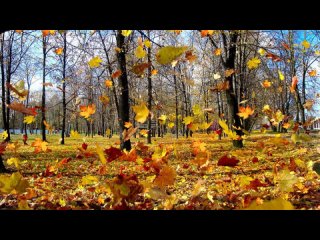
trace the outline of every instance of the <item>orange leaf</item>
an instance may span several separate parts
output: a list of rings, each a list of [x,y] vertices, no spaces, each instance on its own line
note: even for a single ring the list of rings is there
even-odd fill
[[[297,83],[298,83],[298,79],[297,76],[294,76],[292,79],[292,83],[290,87],[291,94],[292,93],[295,91]]]
[[[90,104],[87,106],[80,106],[80,116],[82,116],[87,119],[93,114],[95,113],[96,109],[95,104]]]
[[[165,188],[166,186],[173,185],[175,180],[176,175],[176,171],[172,168],[168,166],[166,166],[161,169],[159,174],[154,181],[154,184],[159,187],[161,188]]]
[[[58,55],[61,55],[63,52],[63,48],[57,48],[57,50],[56,48],[54,52]]]
[[[157,69],[153,69],[151,72],[151,75],[155,75],[159,72],[158,71]]]
[[[185,58],[190,62],[192,62],[196,60],[197,58],[197,56],[193,55],[192,50],[188,51],[185,53]]]
[[[222,52],[222,49],[220,48],[216,48],[214,51],[214,55],[216,56],[220,56]]]
[[[235,70],[233,69],[227,69],[225,72],[225,77],[228,77],[235,73]]]
[[[131,71],[137,75],[140,76],[144,74],[145,69],[146,69],[152,64],[148,63],[139,63],[141,64],[136,64],[132,67]]]
[[[117,78],[122,74],[121,70],[118,70],[114,72],[111,77],[113,78]]]
[[[223,91],[229,89],[230,85],[229,87],[229,81],[226,81],[219,83],[214,87],[209,89],[212,91],[217,92]]]
[[[266,88],[270,88],[271,86],[271,82],[267,80],[265,80],[262,84],[263,87]]]
[[[137,127],[135,128],[132,127],[128,129],[124,129],[122,135],[123,133],[124,142],[129,140],[133,134],[137,131],[138,128]]]
[[[317,71],[316,70],[312,70],[308,72],[309,76],[311,77],[315,77],[317,75]]]
[[[113,85],[112,81],[110,80],[105,80],[105,86],[108,88],[112,87]]]
[[[17,111],[25,114],[30,115],[36,116],[37,114],[36,110],[34,109],[36,108],[26,108],[22,103],[14,102],[10,103],[12,104],[7,105],[7,107],[15,111]]]

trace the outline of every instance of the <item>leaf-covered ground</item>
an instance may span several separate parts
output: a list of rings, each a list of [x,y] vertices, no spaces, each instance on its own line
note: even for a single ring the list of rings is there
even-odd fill
[[[320,209],[320,179],[314,164],[320,160],[320,135],[316,133],[297,143],[292,142],[291,134],[268,134],[252,134],[245,140],[243,149],[235,149],[229,139],[218,140],[217,135],[195,134],[189,139],[182,137],[177,140],[169,134],[163,138],[154,138],[151,145],[145,144],[146,138],[136,139],[132,137],[133,150],[127,154],[115,149],[119,148],[117,135],[110,139],[100,136],[86,137],[84,142],[83,136],[67,138],[65,145],[59,145],[59,135],[48,135],[48,145],[35,141],[37,136],[29,136],[28,145],[23,145],[21,136],[13,135],[12,145],[7,145],[3,157],[6,167],[13,172],[0,175],[0,209],[7,209],[157,209],[286,209]],[[18,176],[19,171],[23,177]]]

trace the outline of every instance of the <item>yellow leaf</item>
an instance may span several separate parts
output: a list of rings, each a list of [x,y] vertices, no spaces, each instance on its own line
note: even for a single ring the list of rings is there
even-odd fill
[[[142,46],[138,46],[135,51],[135,55],[138,59],[143,58],[146,56],[146,51],[144,50]]]
[[[11,158],[7,159],[7,161],[8,165],[10,165],[14,164],[17,169],[21,168],[20,167],[20,160],[17,158]]]
[[[317,75],[317,71],[315,69],[308,72],[308,73],[310,77],[315,77]]]
[[[310,48],[311,45],[310,44],[307,40],[305,40],[301,42],[301,45],[306,49]]]
[[[184,46],[185,47],[181,47],[167,46],[168,47],[163,47],[159,49],[156,55],[156,59],[159,64],[163,64],[164,65],[169,64],[180,56],[186,51],[188,47]]]
[[[80,106],[80,116],[82,116],[87,119],[88,118],[93,114],[95,113],[96,109],[95,104],[90,104],[87,106]]]
[[[97,183],[99,180],[97,177],[89,175],[85,175],[87,176],[83,176],[81,182],[82,185],[91,185]]]
[[[36,138],[34,142],[30,145],[33,147],[35,147],[35,153],[42,152],[40,151],[47,152],[45,151],[49,150],[47,146],[48,144],[48,142],[43,141],[39,138]]]
[[[316,50],[315,53],[315,55],[319,56],[320,55],[320,51],[318,50]]]
[[[192,110],[195,116],[196,115],[200,115],[202,111],[201,107],[197,104],[195,104],[192,108]]]
[[[139,122],[140,123],[144,123],[148,117],[149,115],[149,111],[145,104],[146,103],[140,103],[142,104],[138,105],[132,107],[134,112],[136,113],[135,120]]]
[[[176,125],[172,122],[169,122],[168,125],[169,128],[172,128]]]
[[[5,193],[11,193],[14,189],[16,193],[21,193],[26,192],[26,188],[30,187],[29,186],[29,184],[27,180],[23,179],[23,176],[19,173],[21,172],[15,172],[10,176],[0,175],[0,192]]]
[[[294,208],[294,206],[288,201],[281,198],[279,198],[269,201],[267,201],[260,205],[257,205],[256,201],[253,202],[249,207],[244,209],[245,210],[293,210]]]
[[[108,96],[104,95],[100,96],[99,95],[99,99],[101,103],[102,101],[103,105],[107,106],[109,104],[110,100],[110,98]]]
[[[139,131],[139,134],[145,137],[149,136],[148,135],[149,130],[145,129],[143,129]]]
[[[219,119],[219,124],[223,130],[225,134],[227,134],[229,138],[233,139],[234,140],[238,139],[238,135],[237,137],[236,133],[229,129],[228,125],[225,123],[227,122],[221,119]]]
[[[102,148],[97,144],[96,145],[96,151],[98,155],[100,160],[102,163],[102,164],[106,164],[106,159]]]
[[[111,132],[111,131],[110,128],[106,129],[106,136],[110,136]]]
[[[122,30],[121,33],[123,36],[128,37],[132,32],[132,30]]]
[[[186,125],[188,125],[194,121],[193,117],[189,116],[188,116],[183,119],[183,123]]]
[[[282,82],[284,80],[284,76],[282,72],[279,70],[278,71],[279,78]]]
[[[252,177],[244,175],[237,177],[237,183],[238,181],[241,188],[242,188],[248,185],[250,185],[250,182],[255,179],[252,178]]]
[[[80,134],[76,131],[75,130],[71,130],[70,133],[71,138],[80,138]]]
[[[30,116],[25,116],[24,119],[23,123],[30,124],[35,121],[35,116],[29,115]]]
[[[199,124],[197,123],[190,123],[192,124],[188,125],[188,128],[192,131],[194,132],[198,130],[199,128]]]
[[[8,135],[7,131],[6,130],[2,132],[1,136],[3,140],[7,139]]]
[[[152,47],[151,46],[151,42],[150,41],[146,39],[144,42],[144,45],[148,48]]]
[[[205,187],[203,186],[205,182],[206,181],[199,179],[201,180],[198,180],[194,186],[194,188],[191,194],[193,196],[191,197],[195,197],[198,196],[201,192],[205,191]]]
[[[90,67],[90,68],[94,68],[99,67],[101,62],[102,62],[101,58],[98,56],[93,58],[92,58],[88,63]]]
[[[214,55],[216,56],[220,56],[222,52],[222,49],[220,48],[218,48],[214,50]]]
[[[258,52],[261,56],[265,55],[266,51],[264,49],[260,48],[258,51]]]
[[[261,60],[256,57],[255,57],[251,59],[247,62],[247,65],[248,69],[254,69],[258,67],[261,62]]]
[[[203,130],[207,130],[212,124],[212,122],[208,123],[204,122],[198,127]]]
[[[161,115],[158,119],[160,124],[162,125],[165,124],[167,117],[166,115]]]
[[[26,199],[21,199],[20,201],[19,199],[18,205],[18,209],[21,210],[32,210],[32,208],[30,208]]]
[[[281,170],[283,171],[279,172],[275,179],[275,182],[279,183],[279,189],[283,192],[289,192],[293,191],[293,185],[298,182],[298,178],[288,170]]]

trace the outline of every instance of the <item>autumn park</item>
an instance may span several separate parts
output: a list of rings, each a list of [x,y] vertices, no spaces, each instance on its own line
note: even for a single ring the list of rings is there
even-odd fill
[[[316,30],[7,30],[0,32],[1,111],[0,122],[0,210],[295,210],[320,210],[320,31]]]

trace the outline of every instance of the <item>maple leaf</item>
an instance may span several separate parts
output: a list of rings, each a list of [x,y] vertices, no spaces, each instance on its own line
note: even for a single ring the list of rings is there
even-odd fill
[[[132,30],[122,30],[121,33],[123,36],[128,37],[132,32]]]
[[[21,103],[15,102],[15,101],[11,103],[12,104],[7,105],[7,107],[15,111],[17,111],[25,114],[30,115],[36,116],[37,115],[37,111],[36,113],[35,108],[27,108]]]
[[[76,131],[75,130],[71,130],[70,132],[70,136],[73,138],[80,138],[80,134]]]
[[[261,56],[265,55],[266,51],[264,49],[260,48],[258,51],[258,52]]]
[[[84,185],[90,185],[95,184],[100,180],[96,177],[91,175],[85,175],[87,176],[83,176],[81,180],[81,184]]]
[[[166,166],[160,170],[159,175],[155,178],[154,183],[157,186],[161,188],[165,188],[167,186],[173,185],[176,177],[176,172],[172,167]]]
[[[35,116],[29,115],[31,116],[25,116],[24,119],[23,123],[30,124],[34,122],[35,120]]]
[[[21,193],[26,192],[26,190],[29,186],[29,184],[27,180],[23,179],[23,176],[19,173],[21,172],[15,172],[10,176],[0,175],[0,192],[5,193],[10,193],[14,190],[17,193]]]
[[[186,51],[188,47],[184,46],[185,47],[181,47],[167,46],[168,47],[163,47],[159,49],[156,55],[156,59],[158,63],[164,65],[169,64],[180,56]]]
[[[107,88],[111,88],[113,85],[112,81],[110,80],[105,80],[105,85]]]
[[[46,120],[43,121],[43,122],[45,126],[46,130],[50,131],[48,132],[51,133],[52,133],[53,129],[53,128],[50,124],[46,122]]]
[[[151,72],[151,75],[157,75],[158,71],[157,69],[153,69]]]
[[[255,110],[251,109],[252,108],[248,106],[244,107],[240,106],[239,109],[240,112],[236,114],[239,116],[244,118],[245,119],[246,119],[255,112],[253,111]]]
[[[289,192],[293,191],[293,185],[299,181],[297,177],[288,170],[286,169],[278,173],[278,174],[275,178],[275,183],[276,181],[279,185],[279,189],[283,192]]]
[[[201,30],[201,37],[203,37],[210,36],[214,34],[214,30]]]
[[[227,134],[229,138],[233,139],[234,140],[238,139],[238,135],[237,137],[236,133],[229,129],[228,125],[225,123],[227,122],[221,119],[219,119],[219,124],[223,130],[225,134]],[[217,133],[217,134],[221,135],[218,133]]]
[[[301,45],[306,49],[310,48],[311,44],[306,40],[305,40],[301,42]]]
[[[297,76],[295,76],[292,78],[292,82],[290,88],[291,93],[295,92],[296,87],[298,82],[298,80]]]
[[[225,155],[221,157],[218,161],[217,165],[220,166],[229,166],[234,167],[234,166],[238,165],[239,162],[240,161],[233,156],[231,158],[226,155]]]
[[[278,198],[273,200],[264,202],[260,205],[259,205],[255,202],[252,203],[249,207],[244,209],[245,210],[293,210],[294,208],[294,206],[288,201],[281,198]]]
[[[149,110],[146,106],[145,103],[141,103],[140,105],[133,106],[132,108],[136,115],[134,119],[140,123],[144,123],[147,119],[149,115]]]
[[[1,138],[4,140],[8,138],[8,134],[6,130],[4,130],[1,135]]]
[[[201,107],[199,106],[201,105],[195,104],[192,108],[192,110],[195,116],[196,115],[200,115],[202,111]]]
[[[114,73],[112,73],[111,77],[113,78],[117,78],[122,75],[122,74],[121,70],[119,70],[115,71]]]
[[[90,104],[87,106],[80,106],[80,116],[82,116],[87,119],[93,114],[95,113],[96,109],[96,108],[95,104]]]
[[[8,143],[4,141],[0,143],[0,155],[3,155],[6,150],[7,145]]]
[[[144,58],[146,56],[146,52],[143,48],[142,46],[138,46],[135,50],[135,52],[134,52],[136,57],[139,59]]]
[[[215,87],[211,88],[210,89],[210,90],[215,92],[219,92],[229,89],[230,85],[229,86],[229,81],[224,81],[220,83],[217,83]]]
[[[317,75],[317,71],[315,69],[308,72],[308,73],[310,77],[315,77]]]
[[[143,129],[139,131],[139,134],[145,137],[147,137],[149,132],[149,130],[145,129]]]
[[[197,56],[193,55],[193,51],[191,49],[189,52],[188,50],[185,54],[185,57],[190,63],[196,60],[197,58]]]
[[[270,81],[266,80],[262,83],[262,86],[265,88],[270,88],[272,83]]]
[[[14,93],[14,95],[18,97],[20,101],[22,101],[26,100],[26,98],[28,94],[28,90],[25,89],[24,85],[25,85],[23,80],[19,81],[14,85],[14,86],[9,83],[7,83],[7,87]]]
[[[102,59],[98,56],[93,58],[88,62],[88,63],[90,67],[91,68],[95,68],[99,67],[101,62],[102,62]]]
[[[284,76],[282,72],[279,70],[278,71],[279,78],[282,82],[284,80]]]
[[[145,69],[146,69],[152,64],[146,63],[139,63],[141,64],[136,64],[132,67],[131,71],[136,74],[136,75],[141,76],[144,74]]]
[[[161,115],[158,119],[160,124],[163,125],[165,124],[167,117],[166,115]]]
[[[36,138],[34,142],[30,145],[33,147],[35,147],[35,148],[34,152],[37,153],[42,152],[40,151],[46,152],[51,150],[47,148],[48,143],[44,141],[43,142],[40,138]]]
[[[192,163],[197,164],[199,168],[203,166],[208,162],[210,155],[210,153],[209,152],[205,150],[206,151],[202,151],[196,154],[195,158],[192,161]],[[193,149],[193,152],[195,152],[195,149]]]
[[[109,104],[110,100],[110,98],[108,96],[104,95],[100,96],[99,97],[100,102],[102,102],[104,106],[107,106]]]
[[[258,67],[261,62],[261,60],[259,58],[255,57],[251,59],[247,62],[247,65],[248,69],[254,69]]]
[[[204,185],[205,181],[201,179],[200,179],[195,183],[192,193],[191,191],[191,196],[194,197],[198,196],[198,194],[199,196],[201,192],[205,191],[205,187]]]
[[[136,161],[138,157],[136,150],[137,149],[131,149],[128,153],[125,149],[124,152],[124,153],[120,158],[119,156],[119,160],[132,162],[136,162]]]
[[[63,48],[58,48],[53,51],[58,55],[61,55],[63,52]]]
[[[220,56],[222,52],[222,49],[220,48],[216,48],[213,53],[214,53],[215,56]]]
[[[186,125],[188,125],[194,121],[194,118],[190,116],[186,116],[188,117],[183,118],[183,123]]]
[[[176,125],[172,122],[169,122],[168,125],[169,128],[172,128]]]
[[[283,47],[287,50],[291,50],[290,49],[289,45],[283,42],[281,43]]]
[[[20,164],[21,164],[19,159],[17,158],[10,158],[8,159],[7,160],[7,164],[10,165],[14,164],[17,169],[20,169]]]
[[[104,155],[104,153],[101,147],[99,146],[101,145],[96,144],[96,151],[98,155],[100,160],[102,163],[102,164],[106,164],[106,159]]]
[[[146,39],[147,40],[143,40],[145,41],[143,42],[146,47],[149,48],[151,47],[151,42],[150,41]]]
[[[269,59],[270,59],[275,62],[277,62],[281,61],[281,58],[278,56],[272,53],[268,53],[264,56]]]
[[[123,155],[123,152],[119,149],[111,146],[110,148],[104,150],[104,151],[108,156],[107,161],[110,162],[111,162],[117,159]]]
[[[228,77],[235,73],[235,70],[233,69],[228,69],[226,70],[225,71],[225,77]]]
[[[128,128],[132,127],[132,123],[130,122],[125,122],[124,127],[130,129]]]
[[[260,180],[256,179],[253,180],[249,182],[251,183],[247,186],[245,187],[248,189],[253,189],[257,191],[258,189],[258,187],[265,187],[269,185],[265,183],[261,183]]]
[[[204,122],[198,127],[203,130],[207,130],[213,123],[213,122],[208,123]]]
[[[305,102],[305,104],[303,104],[303,107],[309,111],[310,111],[315,102],[313,99],[307,99]]]
[[[122,134],[123,136],[123,140],[124,142],[129,140],[133,134],[137,131],[138,127],[133,128],[133,127],[128,128],[130,129],[124,129]]]

